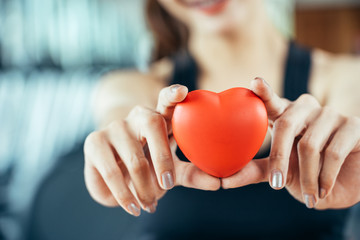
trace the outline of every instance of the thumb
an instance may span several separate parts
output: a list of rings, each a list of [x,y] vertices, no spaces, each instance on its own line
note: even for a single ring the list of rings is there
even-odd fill
[[[263,159],[258,159],[250,161],[245,167],[238,172],[231,176],[222,179],[222,188],[226,189],[242,187],[247,185],[254,184],[262,182],[267,182],[268,180],[269,170],[269,161],[268,157]]]
[[[157,112],[159,112],[165,119],[168,124],[171,120],[176,104],[183,101],[186,97],[188,92],[188,88],[182,85],[176,84],[168,87],[164,88],[160,91],[157,106]]]
[[[264,79],[258,77],[251,81],[251,89],[257,96],[261,98],[265,105],[268,114],[268,118],[271,120],[275,120],[283,113],[290,103],[289,101],[283,98],[281,98],[275,93],[274,92],[270,86]]]
[[[211,191],[215,191],[219,189],[221,185],[220,179],[210,175],[204,172],[198,168],[193,164],[188,162],[184,162],[178,159],[174,162],[176,174],[176,186],[183,186],[189,188]]]

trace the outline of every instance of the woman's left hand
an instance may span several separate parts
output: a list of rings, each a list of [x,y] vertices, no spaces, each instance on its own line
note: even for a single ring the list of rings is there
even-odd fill
[[[294,198],[306,204],[307,207],[321,209],[350,207],[360,201],[360,118],[343,116],[328,107],[322,107],[314,97],[308,94],[301,95],[294,103],[276,95],[264,80],[258,78],[252,81],[252,89],[264,102],[268,113],[270,130],[272,130],[272,144],[270,156],[264,159],[253,160],[239,172],[227,178],[222,179],[222,188],[234,188],[256,183],[268,181],[273,189],[281,189],[285,187]]]

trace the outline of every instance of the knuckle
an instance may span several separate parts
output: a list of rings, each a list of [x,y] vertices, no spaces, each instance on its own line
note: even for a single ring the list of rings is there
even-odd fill
[[[129,117],[131,117],[143,114],[149,111],[148,110],[148,109],[143,106],[139,105],[136,105],[136,106],[132,108],[129,114]]]
[[[129,191],[125,191],[121,189],[120,189],[116,191],[114,191],[113,196],[117,201],[118,202],[126,206],[127,205],[129,204],[127,203],[131,203],[133,198],[132,197],[131,193]]]
[[[159,114],[155,113],[151,113],[153,114],[149,114],[144,123],[147,126],[155,127],[156,126],[163,126],[165,122],[164,118]]]
[[[303,152],[314,153],[318,151],[318,147],[317,146],[318,144],[314,141],[312,137],[307,135],[304,135],[300,140],[298,143],[298,149],[299,153],[301,151]]]
[[[163,154],[159,154],[157,158],[157,160],[160,164],[162,163],[164,164],[165,162],[165,164],[170,162],[172,159],[172,155],[169,153],[161,153]]]
[[[346,124],[350,125],[350,126],[355,128],[360,126],[360,119],[358,117],[350,116],[352,117],[348,117],[346,121]]]
[[[277,162],[285,160],[288,160],[284,153],[281,151],[276,150],[276,151],[271,152],[269,158],[270,162]]]
[[[340,161],[342,158],[342,154],[337,150],[331,147],[330,147],[325,150],[325,159],[327,160]]]
[[[316,181],[311,178],[307,176],[303,176],[301,179],[301,184],[304,192],[309,193],[315,193],[317,188],[317,186]]]
[[[333,117],[335,115],[336,115],[334,110],[331,108],[327,106],[324,106],[321,111],[322,114],[326,116]]]
[[[297,102],[302,104],[318,106],[320,105],[317,100],[316,98],[309,94],[302,94],[297,100]]]
[[[117,177],[118,177],[120,173],[120,169],[115,168],[112,168],[104,170],[102,174],[103,178],[107,180],[108,181],[112,181],[113,179],[117,179]]]
[[[274,124],[275,129],[285,129],[290,128],[292,127],[292,123],[290,119],[286,117],[281,117],[277,119]]]
[[[126,122],[123,120],[114,120],[116,121],[112,121],[108,126],[108,128],[115,131],[119,131],[119,130],[121,131],[125,129],[126,129],[127,125],[126,127]]]
[[[149,164],[146,158],[143,156],[139,154],[133,154],[130,158],[130,163],[129,170],[132,174],[137,175],[143,175],[143,174],[147,169],[149,166]]]
[[[148,191],[146,192],[138,192],[138,194],[137,194],[140,201],[145,205],[149,205],[155,202],[156,198],[155,193],[154,191]]]
[[[166,99],[169,89],[169,87],[164,87],[166,88],[162,88],[159,93],[159,100],[162,101],[164,99]]]
[[[93,143],[102,143],[105,139],[105,133],[102,131],[95,131],[91,133],[87,136],[86,142]]]
[[[322,107],[321,114],[325,119],[335,119],[340,122],[346,122],[347,117],[346,119],[345,117],[341,115],[333,109],[327,106],[323,106],[325,107]]]
[[[136,105],[133,109],[134,112],[139,113],[144,112],[145,111],[145,107],[140,105]]]
[[[102,131],[95,131],[91,133],[90,133],[87,137],[84,144],[84,153],[87,154],[92,154],[94,150],[95,149],[103,145],[106,140],[106,134]]]

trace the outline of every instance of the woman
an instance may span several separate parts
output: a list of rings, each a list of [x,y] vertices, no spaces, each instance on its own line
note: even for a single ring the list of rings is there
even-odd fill
[[[355,58],[334,56],[319,50],[310,51],[299,47],[280,34],[267,20],[263,0],[149,0],[147,15],[156,41],[153,65],[148,73],[126,72],[115,72],[106,77],[99,89],[95,112],[102,127],[88,136],[84,146],[85,156],[85,178],[88,190],[95,200],[106,206],[121,206],[130,214],[139,216],[141,208],[155,215],[144,215],[139,235],[145,239],[303,239],[341,239],[343,226],[348,210],[334,210],[318,211],[311,209],[341,209],[350,207],[360,201],[360,113],[357,106],[360,102],[357,92],[359,88],[360,60]],[[179,151],[176,155],[176,144],[171,134],[171,118],[175,106],[185,98],[189,90],[206,89],[218,92],[235,86],[250,87],[264,102],[268,112],[272,142],[270,152],[270,133],[256,157],[261,159],[252,161],[242,170],[228,178],[218,179],[203,172],[190,163],[181,160],[186,159]],[[255,75],[263,76],[267,82],[259,78],[252,80]],[[284,188],[288,191],[274,191],[270,188],[277,190]],[[271,188],[266,184],[259,182],[269,182]],[[167,191],[166,196],[157,204]],[[175,186],[184,186],[170,190]]]

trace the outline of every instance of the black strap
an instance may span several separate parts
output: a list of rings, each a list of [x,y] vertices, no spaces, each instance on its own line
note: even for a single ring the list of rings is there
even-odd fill
[[[170,79],[170,85],[175,84],[180,84],[188,87],[188,90],[191,91],[198,89],[197,83],[198,71],[197,65],[193,57],[190,55],[188,51],[184,50],[172,57],[174,68],[173,73]]]
[[[309,49],[302,47],[291,41],[289,47],[288,54],[285,67],[284,80],[284,97],[292,101],[296,99],[301,95],[308,92],[308,80],[310,76],[311,68],[311,52]],[[189,91],[197,90],[197,82],[198,70],[197,65],[195,61],[188,52],[184,50],[172,57],[174,65],[174,70],[171,78],[170,79],[170,84],[179,84],[184,85],[188,87]]]
[[[308,82],[310,77],[311,67],[311,51],[308,49],[300,46],[291,41],[290,44],[285,68],[284,79],[284,97],[292,101],[296,100],[299,96],[305,93],[308,93]]]

